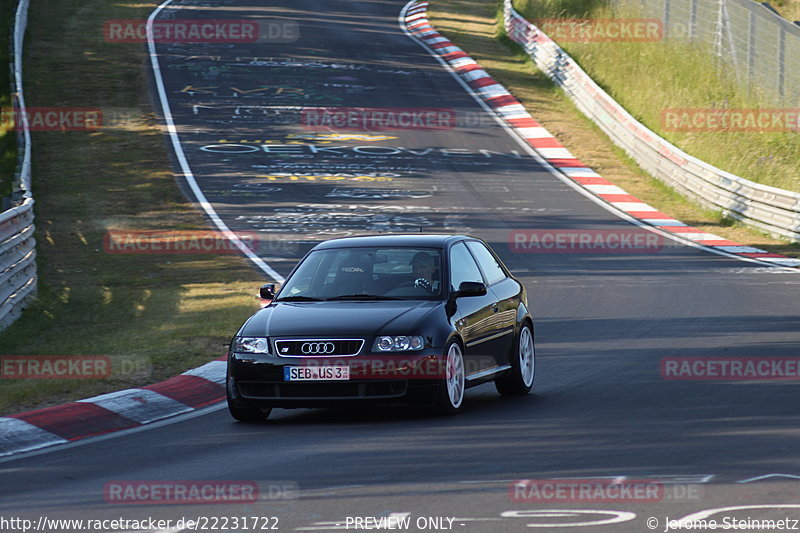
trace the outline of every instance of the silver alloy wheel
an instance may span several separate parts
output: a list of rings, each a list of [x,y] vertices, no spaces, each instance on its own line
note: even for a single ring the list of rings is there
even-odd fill
[[[459,408],[463,400],[465,384],[465,375],[463,358],[460,346],[456,343],[452,343],[447,353],[446,370],[446,382],[450,404],[455,409]]]
[[[533,339],[529,326],[524,325],[520,333],[518,350],[519,356],[520,373],[524,387],[531,387],[534,378],[535,368],[535,356]]]

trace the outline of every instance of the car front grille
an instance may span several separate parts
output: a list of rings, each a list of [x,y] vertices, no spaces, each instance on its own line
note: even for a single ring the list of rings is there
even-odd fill
[[[275,341],[276,352],[278,356],[285,357],[320,357],[343,356],[353,356],[359,353],[364,344],[364,339],[279,339]]]

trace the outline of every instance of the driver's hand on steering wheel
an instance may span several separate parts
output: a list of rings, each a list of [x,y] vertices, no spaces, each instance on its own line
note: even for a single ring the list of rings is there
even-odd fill
[[[431,280],[436,267],[435,262],[432,256],[424,252],[418,252],[411,261],[412,273],[415,278],[413,284],[414,287],[423,288],[429,293],[434,293],[434,285]]]
[[[430,293],[434,293],[434,288],[432,282],[425,278],[416,278],[413,283],[414,287],[421,288],[425,290]]]

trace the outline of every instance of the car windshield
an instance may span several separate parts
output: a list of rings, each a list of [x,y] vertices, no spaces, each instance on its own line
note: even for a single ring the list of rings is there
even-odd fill
[[[426,299],[440,299],[442,294],[441,271],[441,258],[439,250],[428,248],[396,247],[360,247],[356,248],[341,248],[315,251],[308,255],[286,282],[276,301],[363,300]]]

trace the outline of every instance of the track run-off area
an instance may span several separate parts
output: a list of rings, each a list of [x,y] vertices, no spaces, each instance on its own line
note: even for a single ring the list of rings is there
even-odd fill
[[[717,379],[669,371],[686,360],[755,362],[800,357],[800,272],[710,253],[632,224],[559,175],[484,105],[434,55],[404,30],[404,2],[387,0],[173,0],[156,9],[150,21],[246,21],[260,25],[259,38],[195,43],[150,41],[153,98],[162,111],[179,183],[218,229],[236,235],[260,235],[253,246],[239,239],[242,250],[267,277],[279,282],[312,244],[333,237],[383,232],[469,233],[485,239],[527,288],[535,325],[537,369],[533,395],[502,399],[490,384],[469,390],[461,415],[442,418],[416,408],[374,407],[352,410],[275,410],[266,424],[237,424],[220,404],[144,427],[0,460],[0,516],[30,519],[146,519],[170,520],[158,526],[74,527],[62,531],[327,531],[368,528],[479,532],[577,529],[616,532],[666,531],[670,520],[715,520],[738,531],[757,531],[757,520],[785,520],[783,529],[800,529],[800,389],[796,379]],[[613,246],[620,241],[641,243],[631,247]]]

